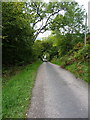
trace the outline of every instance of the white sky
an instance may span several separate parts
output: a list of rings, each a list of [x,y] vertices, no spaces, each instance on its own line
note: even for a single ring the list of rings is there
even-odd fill
[[[78,5],[83,5],[83,7],[86,11],[88,14],[88,3],[90,0],[74,0],[80,4]],[[37,38],[38,39],[40,39],[44,37],[48,37],[51,33],[51,31],[46,31],[46,32],[42,34],[42,33],[39,34]],[[47,0],[48,3],[49,0]],[[45,1],[46,1],[46,0],[45,0]]]

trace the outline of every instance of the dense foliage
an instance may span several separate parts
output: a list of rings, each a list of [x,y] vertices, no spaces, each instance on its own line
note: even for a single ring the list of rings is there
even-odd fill
[[[22,62],[24,63],[32,61],[32,51],[33,37],[34,31],[32,27],[30,25],[30,17],[29,15],[24,13],[23,11],[24,5],[24,3],[6,2],[8,3],[2,3],[2,14],[3,14],[2,18],[3,24],[2,23],[3,27],[2,31],[3,37],[3,43],[2,41],[3,47],[3,64],[5,65],[9,65],[22,64]]]
[[[41,2],[14,2],[10,2],[4,3],[3,1],[2,6],[2,10],[3,18],[2,16],[3,26],[3,31],[2,29],[3,35],[3,65],[9,66],[12,65],[22,65],[27,63],[31,63],[35,60],[40,59],[42,59],[44,55],[47,55],[48,59],[51,60],[55,57],[56,59],[65,55],[74,48],[74,46],[78,44],[79,42],[83,44],[84,34],[85,29],[84,22],[85,12],[82,7],[79,6],[78,3],[74,2],[51,2],[47,3]],[[47,38],[43,38],[43,40],[41,41],[36,39],[39,34],[44,32],[47,30],[51,30],[52,34]]]

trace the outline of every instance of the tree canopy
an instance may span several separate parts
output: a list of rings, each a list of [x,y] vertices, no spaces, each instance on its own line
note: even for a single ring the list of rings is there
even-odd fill
[[[49,52],[49,58],[52,59],[55,55],[57,56],[65,54],[74,47],[74,45],[78,43],[78,41],[82,41],[85,29],[84,23],[85,11],[84,9],[77,4],[79,3],[73,2],[51,2],[47,3],[41,2],[3,2],[2,5],[2,14],[3,14],[2,18],[3,24],[2,23],[3,29],[2,27],[3,41],[3,64],[6,65],[12,65],[16,64],[20,65],[25,64],[29,62],[31,63],[35,60],[39,58],[42,58],[43,54],[48,54]],[[43,33],[48,30],[52,30],[52,35],[47,38],[47,40],[40,41],[36,41],[37,36],[41,33]]]

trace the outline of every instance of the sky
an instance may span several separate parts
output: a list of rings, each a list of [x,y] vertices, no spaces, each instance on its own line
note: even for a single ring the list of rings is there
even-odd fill
[[[90,0],[74,0],[80,4],[78,5],[83,5],[83,7],[86,11],[88,14],[88,3]],[[46,31],[46,32],[42,34],[42,33],[39,34],[37,38],[38,39],[42,39],[44,37],[48,37],[51,33],[51,31]],[[48,1],[50,0],[46,0]]]

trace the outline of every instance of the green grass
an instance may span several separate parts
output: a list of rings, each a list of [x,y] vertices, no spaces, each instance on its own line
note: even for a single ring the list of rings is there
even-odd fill
[[[28,65],[21,70],[20,72],[13,76],[9,78],[8,82],[7,80],[3,87],[3,104],[2,102],[3,108],[2,106],[3,114],[3,118],[23,118],[27,117],[25,116],[29,105],[32,94],[32,89],[34,85],[35,80],[37,71],[38,68],[41,63],[40,61],[36,62],[32,64]]]
[[[64,68],[68,70],[73,73],[76,77],[86,81],[86,82],[90,83],[90,82],[88,78],[89,77],[88,74],[88,63],[84,62],[76,61],[78,62],[73,62],[73,63],[68,65],[64,65]],[[60,59],[56,59],[55,61],[55,59],[51,61],[54,65],[55,64],[62,66],[64,62],[64,59],[62,62]]]
[[[51,61],[53,64],[60,65],[60,60],[58,59],[54,59]]]
[[[89,83],[88,74],[88,65],[85,63],[81,63],[78,65],[82,68],[80,70],[78,66],[77,68],[78,63],[76,62],[72,64],[65,67],[66,69],[73,73],[74,73],[77,78],[82,78],[80,79],[84,80]]]
[[[26,66],[15,66],[11,67],[6,67],[8,68],[4,67],[3,68],[2,70],[3,78],[2,84],[4,85],[6,82],[7,81],[11,79],[11,77],[12,77],[17,74],[22,70],[24,70],[22,69]]]

